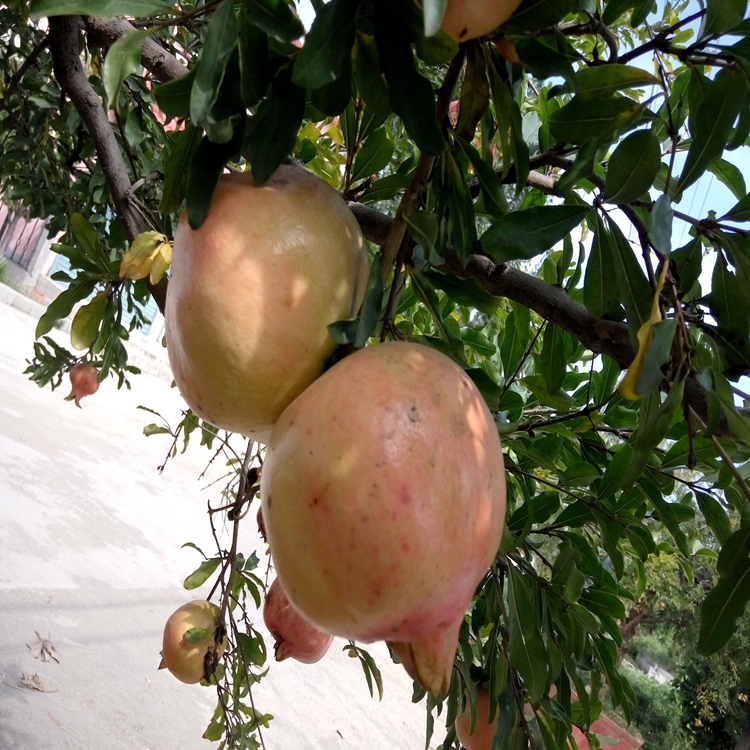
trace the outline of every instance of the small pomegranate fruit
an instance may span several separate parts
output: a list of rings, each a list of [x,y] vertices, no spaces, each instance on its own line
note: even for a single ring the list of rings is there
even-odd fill
[[[520,4],[521,0],[448,0],[441,28],[460,43],[485,35],[499,27],[504,22],[508,20]]]
[[[213,674],[220,657],[227,645],[219,607],[212,603],[204,600],[194,600],[178,608],[168,619],[164,630],[161,669],[166,668],[180,681],[189,684],[197,683]],[[192,643],[185,635],[192,628],[198,628],[207,631],[206,637]]]
[[[368,271],[367,254],[359,226],[338,192],[300,165],[282,165],[266,183],[257,188],[250,173],[223,175],[219,181],[206,220],[198,230],[191,229],[183,213],[176,231],[165,315],[167,348],[175,382],[191,409],[213,425],[266,442],[275,421],[287,405],[323,372],[324,364],[336,348],[326,329],[329,324],[355,315],[365,294]]]
[[[261,482],[263,516],[270,548],[281,585],[295,610],[322,631],[364,642],[387,640],[409,673],[435,696],[448,691],[460,624],[476,587],[498,552],[505,515],[505,480],[503,460],[497,429],[485,402],[470,378],[449,358],[425,346],[408,343],[385,343],[358,351],[337,363],[298,397],[280,417],[268,445]]]
[[[488,686],[480,683],[477,687],[476,721],[473,733],[471,730],[471,711],[467,701],[465,708],[456,719],[455,726],[456,734],[462,746],[467,750],[491,750],[497,729],[499,715],[496,709],[493,721],[489,722],[490,699]]]
[[[277,578],[269,588],[263,611],[264,622],[275,640],[275,657],[277,661],[282,661],[290,657],[306,664],[311,664],[320,660],[327,653],[334,637],[320,631],[307,622],[290,604]]]
[[[87,396],[92,395],[98,391],[100,385],[97,379],[99,374],[97,369],[89,364],[78,363],[69,370],[69,375],[72,388],[71,393],[64,399],[74,401],[76,406],[81,409],[80,400]]]

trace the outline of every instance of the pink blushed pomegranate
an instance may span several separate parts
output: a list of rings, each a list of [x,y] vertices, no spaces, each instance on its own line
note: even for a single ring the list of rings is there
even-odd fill
[[[496,709],[492,723],[489,722],[490,695],[487,684],[479,684],[477,688],[476,720],[473,733],[471,729],[471,711],[467,701],[464,711],[458,716],[455,723],[456,735],[465,750],[491,750],[498,725],[499,714]]]
[[[71,392],[64,400],[74,400],[76,406],[80,408],[80,400],[85,397],[93,394],[97,392],[99,388],[98,375],[98,370],[91,365],[79,363],[72,367],[69,372],[69,376],[72,388]]]
[[[283,413],[273,431],[267,450],[261,483],[264,522],[279,580],[293,607],[322,631],[364,642],[387,640],[413,678],[436,696],[448,691],[460,624],[477,585],[490,566],[498,550],[505,516],[505,476],[500,442],[493,418],[473,382],[452,360],[427,347],[409,343],[386,343],[362,350],[342,360],[306,389]]]
[[[326,654],[333,640],[333,636],[320,631],[307,622],[290,604],[277,578],[269,588],[263,612],[264,621],[275,640],[275,657],[278,662],[291,657],[305,664],[315,664]]]

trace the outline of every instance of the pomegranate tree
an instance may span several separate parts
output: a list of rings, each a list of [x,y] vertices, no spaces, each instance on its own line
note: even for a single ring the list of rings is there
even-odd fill
[[[336,364],[297,398],[279,419],[268,446],[261,482],[263,516],[270,549],[281,584],[293,607],[322,631],[364,642],[387,640],[411,676],[436,696],[448,690],[459,628],[476,586],[497,554],[505,516],[505,479],[501,447],[494,420],[473,382],[455,362],[430,348],[410,343],[386,343],[359,351]]]
[[[166,668],[179,680],[188,684],[194,684],[211,676],[227,644],[219,607],[209,601],[201,600],[194,600],[178,608],[166,622],[163,637],[162,661],[159,668]]]
[[[99,374],[97,369],[93,366],[89,364],[77,363],[69,370],[69,376],[72,388],[70,394],[64,399],[74,401],[76,406],[80,408],[80,400],[87,396],[92,395],[98,391],[100,385],[97,379]]]
[[[278,662],[291,657],[305,664],[311,664],[320,660],[327,652],[333,640],[333,636],[320,631],[305,620],[290,604],[277,578],[273,581],[268,591],[263,612],[264,621],[275,641],[275,657]]]
[[[354,316],[362,301],[367,281],[368,265],[364,241],[357,223],[338,192],[299,165],[282,165],[264,185],[256,186],[250,173],[224,175],[219,181],[205,223],[193,230],[183,214],[176,230],[165,317],[168,354],[176,384],[188,404],[199,416],[219,427],[266,442],[272,426],[285,407],[319,375],[336,345],[326,330],[330,323]]]

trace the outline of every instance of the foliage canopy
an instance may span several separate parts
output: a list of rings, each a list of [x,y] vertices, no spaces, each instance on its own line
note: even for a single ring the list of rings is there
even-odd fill
[[[586,732],[601,710],[602,684],[627,718],[636,695],[618,668],[622,621],[649,588],[649,562],[660,555],[676,559],[689,583],[701,556],[715,558],[719,578],[702,602],[697,649],[707,656],[725,647],[750,596],[750,420],[738,382],[750,368],[750,197],[736,159],[750,145],[750,27],[745,0],[709,0],[697,10],[686,0],[525,0],[498,32],[460,45],[436,27],[445,3],[424,0],[425,12],[403,0],[315,0],[316,17],[301,47],[302,23],[286,0],[95,0],[16,0],[0,7],[0,181],[3,197],[46,219],[72,269],[55,277],[68,285],[40,321],[30,377],[52,387],[80,355],[124,383],[129,372],[123,312],[136,311],[130,330],[145,322],[139,306],[151,294],[163,306],[173,229],[183,203],[193,226],[201,225],[223,168],[250,169],[260,183],[286,158],[296,158],[343,193],[371,245],[373,267],[367,299],[358,318],[333,324],[329,332],[342,347],[360,347],[379,338],[409,339],[437,348],[463,365],[493,410],[505,446],[509,501],[506,538],[463,624],[450,695],[441,704],[449,731],[443,747],[457,746],[452,726],[464,693],[474,702],[476,681],[488,681],[500,712],[496,748],[564,748],[573,722]],[[227,747],[258,748],[257,729],[269,723],[246,699],[267,654],[245,605],[247,593],[259,604],[257,559],[245,559],[233,548],[206,560],[185,583],[192,589],[217,573],[235,612],[230,654],[214,678],[223,697],[205,736]],[[737,198],[723,215],[693,215],[682,198],[709,172]],[[73,319],[72,354],[42,337],[83,300]],[[255,495],[249,451],[230,493],[242,504]],[[369,654],[353,644],[372,690],[380,675]],[[189,435],[198,423],[189,413],[177,429],[150,425],[146,431]],[[671,246],[678,221],[690,226],[687,245]],[[203,440],[210,445],[217,431],[203,423]]]

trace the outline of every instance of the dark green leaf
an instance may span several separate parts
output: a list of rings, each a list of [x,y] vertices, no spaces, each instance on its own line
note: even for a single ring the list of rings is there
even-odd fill
[[[550,133],[556,138],[572,144],[580,144],[591,138],[597,138],[603,141],[612,139],[617,132],[634,127],[642,117],[644,106],[626,97],[611,97],[606,99],[586,100],[576,96],[573,100],[551,115],[549,121]]]
[[[464,77],[461,89],[459,108],[459,117],[456,129],[457,135],[469,141],[473,140],[478,123],[488,107],[490,96],[490,89],[487,77],[486,62],[482,47],[477,42],[468,45]]]
[[[162,197],[159,210],[164,213],[173,213],[179,210],[185,197],[187,188],[190,164],[201,139],[199,130],[189,121],[184,130],[177,132],[171,150],[164,164],[164,177]]]
[[[268,37],[259,27],[252,23],[247,13],[243,11],[240,15],[238,22],[239,59],[241,79],[241,94],[243,104],[247,107],[255,107],[262,98],[266,95],[271,78],[271,72],[269,56]]]
[[[612,238],[605,228],[597,212],[596,217],[596,231],[591,246],[591,250],[586,268],[583,293],[583,303],[593,316],[599,318],[609,314],[618,312],[621,308],[618,299],[617,280],[613,270]]]
[[[599,499],[612,496],[619,490],[623,488],[628,471],[633,458],[633,447],[628,443],[624,443],[619,450],[615,453],[604,474],[599,481],[596,492]]]
[[[242,12],[250,18],[252,22],[270,36],[282,42],[290,43],[303,35],[305,30],[300,20],[294,13],[290,5],[284,0],[242,0]]]
[[[460,169],[452,151],[447,149],[436,162],[433,184],[436,194],[438,216],[447,216],[449,238],[462,261],[466,262],[476,243],[476,226],[473,201],[465,179],[464,172]]]
[[[617,619],[621,619],[625,617],[625,608],[619,597],[614,594],[608,592],[595,589],[588,589],[583,592],[580,598],[580,603],[593,613],[600,616],[609,616]]]
[[[272,83],[270,96],[262,102],[254,119],[254,124],[248,138],[252,152],[251,162],[254,180],[257,185],[263,184],[274,173],[285,157],[291,153],[296,141],[296,135],[303,118],[305,107],[305,91],[292,83],[290,70],[288,68],[279,72]]]
[[[517,54],[524,66],[530,70],[536,78],[542,79],[555,76],[562,76],[568,83],[573,84],[575,73],[570,58],[550,47],[533,37],[519,37],[511,39],[514,43]]]
[[[695,494],[699,508],[707,524],[713,533],[717,541],[723,546],[732,534],[732,529],[730,520],[726,512],[719,502],[713,497],[707,493],[696,491]]]
[[[351,59],[346,59],[341,75],[334,81],[312,91],[311,96],[312,104],[326,116],[333,117],[343,112],[351,101],[352,93],[352,77],[353,73]]]
[[[732,575],[738,568],[746,562],[750,553],[750,526],[746,526],[734,531],[722,546],[717,563],[717,571],[720,576]]]
[[[727,186],[737,200],[741,200],[745,197],[746,191],[746,185],[742,171],[737,167],[724,159],[719,158],[708,167],[709,171],[722,183]]]
[[[661,166],[661,154],[658,141],[649,130],[640,130],[625,138],[616,148],[609,161],[603,199],[613,203],[628,203],[640,197],[649,190]]]
[[[736,621],[743,613],[750,597],[750,560],[744,560],[726,575],[721,577],[704,601],[701,607],[701,625],[697,648],[700,655],[707,656],[714,653],[723,647],[731,637],[734,632]]]
[[[605,25],[610,26],[623,14],[634,7],[638,4],[638,0],[609,0],[602,14],[602,20]]]
[[[523,0],[510,19],[501,27],[505,33],[519,33],[529,31],[535,31],[550,26],[563,18],[577,6],[575,0]]]
[[[600,147],[597,138],[589,138],[580,146],[575,160],[558,181],[557,186],[557,191],[559,195],[567,196],[580,180],[587,178],[592,174]]]
[[[602,100],[623,89],[629,89],[660,84],[659,80],[650,73],[641,69],[615,63],[591,67],[584,67],[578,70],[575,75],[575,88],[576,98],[583,100]]]
[[[733,126],[747,95],[747,79],[743,72],[724,67],[711,82],[704,99],[697,111],[691,133],[693,137],[676,191],[678,193],[697,180],[714,160],[720,156],[727,144]]]
[[[386,116],[390,111],[387,84],[380,70],[379,54],[373,37],[357,31],[353,52],[353,71],[357,87],[364,100],[374,113]]]
[[[566,373],[565,338],[569,335],[553,324],[549,322],[542,337],[542,348],[539,360],[539,370],[546,382],[549,392],[554,396],[562,386]]]
[[[501,300],[483,289],[476,280],[472,278],[464,279],[454,275],[442,273],[436,270],[429,269],[421,273],[432,286],[445,292],[449,298],[461,305],[475,308],[488,315],[494,315],[500,306]]]
[[[192,229],[197,229],[202,225],[206,218],[217,183],[226,162],[237,154],[241,148],[244,136],[245,118],[242,118],[235,128],[233,137],[230,142],[222,144],[212,143],[205,135],[195,150],[191,164],[186,191],[186,207],[189,223]]]
[[[684,292],[689,292],[697,280],[701,273],[704,246],[699,236],[671,254],[671,260],[675,263],[680,279],[680,289]]]
[[[386,128],[380,128],[369,136],[355,158],[351,176],[352,182],[378,173],[388,165],[393,155],[394,149],[394,143],[389,139]]]
[[[71,324],[70,336],[72,346],[78,350],[85,350],[92,346],[98,337],[100,327],[109,303],[109,294],[106,290],[97,294],[89,303],[79,308]]]
[[[479,153],[473,145],[462,139],[457,137],[458,142],[464,152],[468,156],[480,185],[484,199],[484,210],[491,216],[501,216],[507,213],[508,207],[502,185],[491,165],[484,161]]]
[[[720,328],[743,340],[747,338],[750,331],[750,320],[746,303],[748,298],[740,284],[737,275],[731,273],[722,253],[719,253],[714,268],[712,283],[712,290],[708,300],[709,309],[717,321]]]
[[[563,238],[582,222],[592,208],[588,206],[562,206],[540,206],[508,213],[490,227],[481,238],[483,249],[498,263],[522,258],[529,259],[550,248]]]
[[[404,190],[409,184],[412,178],[408,175],[397,174],[393,174],[376,180],[361,196],[360,201],[365,204],[383,200],[388,200]]]
[[[162,112],[169,118],[177,118],[184,119],[190,116],[190,99],[193,83],[198,69],[194,69],[180,78],[155,87],[154,94],[157,103]]]
[[[208,123],[211,110],[216,101],[221,83],[224,77],[228,61],[237,43],[237,25],[233,2],[226,0],[210,18],[201,55],[201,63],[198,67],[192,86],[190,105],[190,116],[195,124],[204,126]]]
[[[30,7],[30,19],[35,20],[45,16],[74,15],[89,15],[107,18],[123,15],[141,17],[146,17],[171,12],[166,4],[158,0],[32,0]]]
[[[406,129],[421,151],[434,155],[440,154],[445,149],[445,142],[437,122],[435,96],[432,85],[416,68],[409,39],[402,28],[391,24],[389,13],[382,2],[375,5],[375,36],[380,56],[380,63],[387,82],[390,107],[402,119]]]
[[[317,89],[341,77],[346,64],[350,64],[355,35],[356,15],[361,0],[332,0],[319,9],[310,31],[306,36],[304,45],[294,65],[293,82],[303,88]]]
[[[744,19],[747,8],[747,0],[706,0],[706,14],[698,38],[700,39],[732,29]]]
[[[661,368],[669,358],[677,324],[677,320],[673,318],[660,321],[652,326],[653,339],[646,353],[643,364],[643,368],[634,389],[637,394],[644,396],[655,390],[664,378],[664,374]]]

